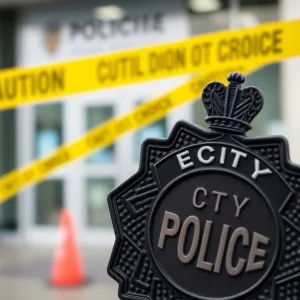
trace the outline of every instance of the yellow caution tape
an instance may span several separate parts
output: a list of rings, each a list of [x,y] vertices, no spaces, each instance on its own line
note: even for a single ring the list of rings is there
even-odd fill
[[[267,64],[291,57],[300,55],[300,43],[295,41],[300,34],[300,20],[267,23],[251,28],[211,33],[179,41],[119,52],[95,56],[78,60],[22,69],[12,69],[0,71],[0,109],[6,109],[32,102],[54,99],[67,95],[124,85],[148,81],[166,77],[224,69],[229,68],[233,65],[239,64],[247,66]]]
[[[243,73],[247,73],[258,68],[258,66],[248,66],[240,66],[232,67],[199,75],[190,80],[186,83],[166,94],[143,104],[139,106],[129,113],[117,118],[112,119],[90,131],[78,140],[68,145],[64,145],[51,155],[33,162],[29,165],[11,172],[0,179],[0,203],[5,201],[16,194],[25,187],[40,181],[56,169],[70,162],[87,155],[100,148],[107,146],[112,143],[119,137],[125,133],[149,124],[160,119],[164,116],[172,109],[199,97],[205,85],[210,81],[217,80],[226,83],[225,77],[232,71],[238,71]]]

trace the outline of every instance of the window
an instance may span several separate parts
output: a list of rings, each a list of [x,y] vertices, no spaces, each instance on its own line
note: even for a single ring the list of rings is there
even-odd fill
[[[0,177],[5,175],[16,167],[15,162],[15,150],[16,146],[15,144],[16,140],[15,129],[15,110],[9,110],[7,111],[0,111],[0,141],[1,145],[0,152]],[[11,231],[17,230],[18,223],[17,220],[17,213],[16,209],[17,207],[16,196],[1,204],[0,205],[0,230]]]
[[[37,105],[35,109],[36,113],[35,134],[35,156],[39,158],[50,154],[59,147],[62,143],[62,106],[59,102],[54,104]]]
[[[98,226],[111,227],[111,220],[107,202],[107,196],[110,191],[114,188],[115,184],[114,179],[108,179],[88,178],[87,181],[87,222],[89,226]]]
[[[53,225],[57,226],[59,223],[59,218],[60,212],[63,207],[63,184],[62,180],[49,180],[41,183],[36,187],[36,200],[35,219],[37,225]]]
[[[135,132],[134,141],[134,160],[137,162],[140,158],[141,146],[144,141],[149,138],[165,138],[166,136],[166,120],[167,119],[163,118],[162,119],[138,130]],[[139,105],[143,102],[138,100],[137,105]]]
[[[113,107],[111,106],[92,106],[86,108],[87,130],[89,130],[97,126],[113,117]],[[114,160],[114,145],[112,145],[98,151],[87,158],[87,163],[94,164],[103,164],[112,163]]]

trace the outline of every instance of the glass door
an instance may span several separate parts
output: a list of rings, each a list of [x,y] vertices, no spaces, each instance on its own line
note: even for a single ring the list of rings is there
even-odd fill
[[[78,220],[80,228],[81,236],[85,243],[91,244],[111,245],[113,241],[113,237],[112,226],[107,203],[107,195],[120,181],[121,172],[119,172],[120,168],[120,141],[114,143],[104,148],[96,150],[79,161],[78,165],[81,171],[77,173],[77,178]],[[118,92],[113,90],[85,95],[84,99],[78,103],[78,113],[77,118],[79,126],[79,131],[81,135],[115,117],[126,107],[126,103],[125,99],[120,100],[118,96],[120,96]]]
[[[60,168],[38,184],[19,193],[20,203],[27,203],[23,206],[25,234],[27,241],[35,242],[39,244],[55,243],[58,238],[59,215],[62,208],[67,207],[73,214],[79,242],[83,245],[91,245],[112,246],[114,238],[107,202],[107,195],[111,190],[136,172],[138,167],[142,142],[147,138],[164,138],[168,136],[175,122],[181,119],[191,120],[191,114],[190,105],[185,105],[173,111],[166,117],[138,130],[126,133],[112,144],[102,149],[97,149],[92,153]],[[182,80],[167,79],[160,82],[144,84],[134,88],[130,86],[122,88],[108,90],[76,96],[61,102],[47,103],[35,106],[22,108],[18,111],[19,129],[18,141],[23,147],[19,154],[19,164],[23,165],[37,158],[44,157],[57,149],[60,145],[72,142],[79,138],[88,131],[110,119],[132,111],[140,103],[161,95],[177,86]]]
[[[31,187],[26,189],[19,194],[20,204],[22,204],[23,229],[26,240],[39,243],[47,242],[54,243],[58,234],[59,216],[62,208],[66,206],[66,184],[70,171],[67,167],[63,167],[55,172],[39,183]],[[18,151],[19,164],[23,165],[40,158],[43,158],[53,153],[59,147],[66,142],[65,118],[66,112],[66,104],[63,102],[56,102],[52,103],[46,103],[18,109],[18,141],[22,147],[22,151]]]
[[[175,122],[181,119],[190,119],[190,110],[189,106],[184,106],[180,111],[176,110],[167,117],[160,120],[138,130],[126,133],[113,144],[103,149],[96,151],[84,159],[80,161],[82,173],[78,175],[82,178],[79,181],[80,189],[81,205],[80,209],[82,213],[80,220],[82,228],[82,234],[88,242],[111,246],[114,240],[114,236],[107,201],[107,195],[113,188],[121,183],[137,171],[140,157],[141,145],[146,138],[166,138]],[[109,90],[89,95],[85,100],[80,102],[80,116],[78,119],[81,125],[81,130],[82,134],[112,118],[122,115],[131,111],[140,104],[162,94],[167,91],[177,86],[173,79],[159,83],[149,83],[133,87],[127,87]]]
[[[83,161],[85,173],[84,174],[83,182],[85,193],[85,206],[84,225],[92,230],[99,228],[104,230],[111,229],[111,223],[107,203],[107,194],[113,189],[116,184],[117,179],[117,166],[116,143],[114,143],[89,155]],[[84,103],[83,115],[84,127],[86,131],[90,130],[106,122],[115,116],[115,103],[114,99],[106,99],[95,95],[95,99]]]
[[[34,107],[35,120],[34,125],[34,159],[42,158],[52,153],[63,143],[63,134],[62,130],[63,124],[63,104],[59,103],[52,104],[47,104]],[[60,175],[53,176],[37,185],[34,190],[35,197],[34,204],[34,221],[36,226],[58,226],[60,210],[64,207],[63,199],[64,177]]]

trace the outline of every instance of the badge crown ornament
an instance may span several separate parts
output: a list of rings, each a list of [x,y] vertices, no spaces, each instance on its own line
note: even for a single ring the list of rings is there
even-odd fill
[[[245,77],[239,73],[235,72],[229,74],[227,78],[229,84],[227,87],[223,84],[219,82],[213,82],[207,85],[203,91],[202,97],[203,103],[207,111],[208,116],[206,120],[210,128],[219,131],[227,131],[233,134],[244,134],[252,128],[250,124],[253,119],[261,110],[263,106],[263,97],[259,89],[253,87],[249,87],[242,89],[241,87],[245,80]]]

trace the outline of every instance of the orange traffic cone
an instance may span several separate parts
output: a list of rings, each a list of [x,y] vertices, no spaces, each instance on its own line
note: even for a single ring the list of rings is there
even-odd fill
[[[50,283],[55,286],[76,286],[81,284],[85,282],[85,275],[83,269],[80,252],[78,248],[74,230],[73,225],[73,221],[71,213],[67,209],[62,209],[60,216],[60,230],[61,238],[54,254],[54,259],[50,279]]]

